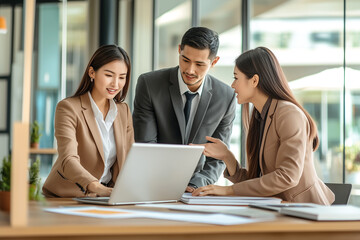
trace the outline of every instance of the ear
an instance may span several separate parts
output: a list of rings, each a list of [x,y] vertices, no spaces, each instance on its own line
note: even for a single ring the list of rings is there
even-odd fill
[[[178,48],[178,52],[180,55],[181,51],[181,45],[179,43]]]
[[[90,78],[94,79],[95,77],[95,72],[92,66],[90,66],[89,69],[88,74]]]
[[[259,77],[256,73],[251,79],[252,80],[250,80],[253,87],[256,88],[258,85],[259,81]]]
[[[217,63],[220,58],[219,56],[216,56],[212,62],[211,64],[211,68],[215,66],[216,62]]]

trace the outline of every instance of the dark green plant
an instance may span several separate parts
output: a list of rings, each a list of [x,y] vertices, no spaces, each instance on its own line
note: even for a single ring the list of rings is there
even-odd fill
[[[29,184],[38,184],[38,182],[40,182],[39,176],[40,164],[40,160],[41,159],[37,158],[36,161],[31,164],[29,172]]]
[[[0,191],[10,191],[11,173],[11,156],[9,155],[8,157],[4,157],[0,171]]]
[[[31,143],[39,143],[40,137],[43,135],[40,132],[40,127],[37,121],[34,121],[31,126]]]
[[[41,186],[40,185],[41,179],[39,178],[40,164],[40,159],[38,158],[37,157],[36,161],[31,164],[29,171],[29,199],[32,200],[41,200],[40,190]]]

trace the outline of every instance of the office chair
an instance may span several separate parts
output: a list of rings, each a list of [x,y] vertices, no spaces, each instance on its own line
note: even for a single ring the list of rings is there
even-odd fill
[[[332,205],[347,204],[349,199],[350,194],[352,187],[352,185],[351,184],[333,183],[325,183],[327,187],[329,187],[331,191],[335,194],[335,200],[332,204]]]

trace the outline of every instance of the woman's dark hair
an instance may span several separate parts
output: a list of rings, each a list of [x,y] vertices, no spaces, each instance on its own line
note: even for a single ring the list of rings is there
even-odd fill
[[[116,45],[104,45],[97,49],[91,58],[87,66],[79,86],[73,97],[82,95],[87,92],[92,90],[94,84],[91,80],[89,73],[89,68],[92,67],[96,71],[103,66],[113,61],[117,60],[122,61],[126,64],[127,68],[126,82],[123,88],[113,99],[117,102],[123,102],[126,97],[130,83],[131,62],[129,57],[125,50],[120,47]]]
[[[310,126],[310,134],[309,138],[312,142],[314,151],[318,148],[319,144],[318,134],[316,124],[309,114],[296,100],[288,84],[287,80],[277,59],[273,53],[267,48],[263,47],[259,47],[252,50],[246,51],[237,58],[235,62],[238,69],[250,79],[256,74],[259,76],[258,88],[265,94],[274,99],[284,100],[293,103],[303,111],[307,118]],[[255,112],[253,111],[250,120],[249,111],[249,102],[243,105],[242,113],[243,117],[243,122],[248,134],[246,143],[247,155],[249,165],[248,178],[254,178],[258,177],[259,154],[260,150],[259,141],[259,131],[260,127],[259,122],[255,120]]]
[[[219,39],[218,34],[214,31],[208,28],[204,27],[192,27],[184,34],[181,41],[180,48],[182,50],[184,49],[185,45],[187,45],[196,49],[202,50],[204,49],[208,49],[210,50],[209,59],[211,59],[215,58],[218,50],[219,44]]]

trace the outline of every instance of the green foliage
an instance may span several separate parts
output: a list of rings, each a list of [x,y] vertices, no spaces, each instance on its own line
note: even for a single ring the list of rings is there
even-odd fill
[[[10,191],[11,172],[11,156],[9,155],[8,157],[4,157],[3,162],[3,164],[0,170],[0,191]]]
[[[32,200],[39,200],[41,199],[40,194],[40,181],[41,179],[39,178],[40,164],[40,159],[38,158],[37,157],[36,161],[31,164],[29,171],[29,199]]]
[[[40,137],[43,135],[40,132],[40,127],[37,121],[34,121],[31,126],[31,143],[39,143]]]
[[[38,184],[36,183],[40,182],[39,176],[40,164],[40,159],[38,158],[37,157],[36,161],[31,164],[29,172],[29,184]]]
[[[350,146],[346,146],[345,149],[345,167],[348,172],[353,172],[360,171],[360,143],[358,142]],[[340,152],[344,151],[343,150],[343,146],[340,146],[338,150]]]

